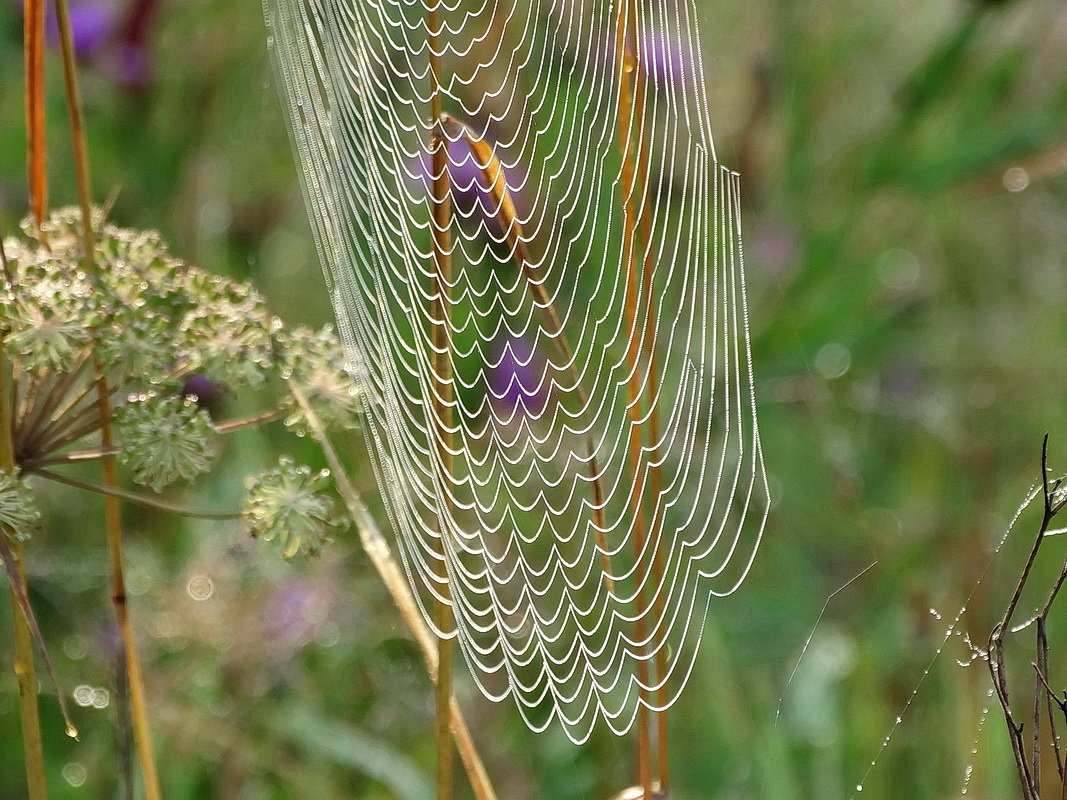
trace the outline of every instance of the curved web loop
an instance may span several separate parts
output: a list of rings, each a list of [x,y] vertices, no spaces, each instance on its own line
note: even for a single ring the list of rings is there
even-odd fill
[[[661,711],[676,700],[691,670],[710,597],[734,592],[749,571],[766,520],[768,497],[755,413],[741,245],[738,176],[715,162],[692,0],[631,0],[621,24],[615,5],[583,0],[437,0],[444,121],[431,124],[427,8],[422,0],[265,0],[272,41],[311,218],[350,363],[364,395],[367,436],[404,565],[427,619],[439,636],[455,636],[476,683],[489,698],[513,697],[530,728],[543,729],[556,717],[574,741],[585,740],[598,718],[620,734],[632,727],[639,704]],[[433,140],[446,149],[451,203],[451,277],[439,292],[432,231]],[[456,626],[441,631],[431,612],[436,602],[451,603]]]

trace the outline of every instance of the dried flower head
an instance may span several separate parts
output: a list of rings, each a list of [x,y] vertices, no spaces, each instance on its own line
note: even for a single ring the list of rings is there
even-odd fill
[[[131,467],[134,481],[151,487],[157,492],[176,480],[188,480],[211,469],[216,454],[211,424],[207,414],[190,399],[182,397],[159,398],[151,393],[133,397],[117,414],[118,429],[123,443],[122,461]]]
[[[283,456],[276,467],[249,479],[247,483],[248,492],[243,513],[252,536],[268,541],[278,540],[284,558],[291,558],[301,552],[308,556],[318,554],[344,524],[343,518],[337,515],[333,498],[326,493],[330,478],[328,470],[313,473],[309,467],[295,464],[292,459]]]
[[[345,367],[345,355],[331,324],[317,331],[301,327],[279,334],[278,341],[282,377],[292,382],[303,394],[319,419],[326,428],[345,429],[357,427],[359,408],[357,387]],[[308,425],[306,416],[300,406],[290,401],[285,404],[289,414],[285,420],[285,425],[299,435],[306,434]]]

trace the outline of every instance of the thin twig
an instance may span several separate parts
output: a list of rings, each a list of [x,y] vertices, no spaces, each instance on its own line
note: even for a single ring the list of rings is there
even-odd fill
[[[44,72],[46,0],[24,0],[24,41],[26,94],[27,162],[32,212],[39,232],[47,212],[46,127]]]
[[[193,509],[156,500],[148,496],[114,487],[93,483],[40,468],[33,468],[26,471],[46,479],[103,495],[112,497],[155,509],[163,512],[191,518],[223,521],[240,519],[242,515],[238,512],[205,511]]]
[[[276,420],[284,416],[284,412],[279,409],[273,409],[239,419],[230,420],[213,424],[213,429],[216,434],[225,435],[236,431],[242,429],[268,423]]]
[[[1048,434],[1043,439],[1041,455],[1041,467],[1043,510],[1042,520],[1035,540],[1026,559],[1022,572],[1001,619],[994,627],[990,635],[987,653],[990,672],[994,688],[1003,711],[1024,800],[1040,800],[1039,765],[1040,754],[1036,742],[1033,746],[1032,761],[1028,759],[1024,739],[1024,725],[1017,720],[1010,697],[1004,658],[1004,641],[1041,547],[1053,519],[1064,506],[1053,497],[1060,484],[1050,487],[1047,462]],[[1067,576],[1067,561],[1059,578],[1049,594],[1045,604],[1035,619],[1042,625]],[[1034,730],[1034,737],[1039,736],[1039,731]]]
[[[81,225],[82,231],[83,263],[88,270],[92,268],[94,245],[91,211],[91,188],[87,144],[78,82],[75,51],[68,4],[68,0],[55,0],[56,18],[60,38],[66,96],[71,128],[71,138],[76,178],[77,193],[82,216]]]
[[[114,446],[109,448],[94,448],[68,452],[50,456],[24,460],[21,464],[22,468],[30,471],[46,466],[75,463],[96,460],[111,456],[119,455],[122,451],[122,447]]]

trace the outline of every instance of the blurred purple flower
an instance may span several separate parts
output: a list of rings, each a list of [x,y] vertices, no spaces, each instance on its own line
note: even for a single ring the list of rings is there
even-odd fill
[[[265,637],[283,646],[298,646],[312,640],[329,604],[329,597],[314,582],[304,579],[291,579],[278,584],[266,603],[263,620]]]
[[[76,55],[83,61],[96,66],[118,84],[132,90],[143,89],[151,80],[151,62],[148,39],[158,0],[136,0],[122,5],[115,0],[73,0],[69,7],[72,33]],[[59,39],[58,26],[53,7],[48,5],[47,36],[51,46],[58,47]]]
[[[86,59],[92,58],[100,51],[116,36],[120,20],[117,7],[107,0],[83,0],[70,3],[69,10],[72,34],[76,54],[81,58]],[[54,46],[58,46],[59,38],[58,26],[53,5],[48,5],[47,34],[49,42]]]
[[[451,181],[453,205],[458,216],[471,219],[474,223],[483,222],[494,236],[501,237],[501,228],[497,216],[498,206],[489,190],[489,185],[468,144],[463,140],[448,143],[448,168]],[[432,154],[424,150],[409,167],[409,173],[413,179],[411,185],[413,189],[430,194],[433,175]],[[506,183],[518,215],[522,220],[527,208],[524,195],[520,188],[525,184],[525,174],[518,168],[505,166],[503,170]]]
[[[202,374],[197,373],[189,376],[184,380],[182,387],[182,393],[184,397],[194,398],[198,405],[211,411],[215,411],[226,392],[223,386]]]
[[[547,400],[547,382],[544,378],[544,370],[541,360],[537,358],[531,343],[525,339],[510,339],[494,347],[490,361],[487,365],[489,388],[493,404],[502,412],[506,414],[519,407],[529,415],[536,416],[543,413]]]
[[[698,57],[687,41],[677,34],[657,28],[644,28],[639,31],[637,52],[639,63],[643,65],[644,73],[653,89],[664,90],[674,87],[685,89],[700,79]],[[605,35],[603,48],[604,58],[596,64],[597,71],[604,70],[613,75],[616,69],[616,41],[614,32]]]
[[[770,217],[757,220],[749,237],[751,248],[749,261],[760,271],[774,278],[783,279],[794,271],[800,254],[800,243],[795,228],[785,220]]]

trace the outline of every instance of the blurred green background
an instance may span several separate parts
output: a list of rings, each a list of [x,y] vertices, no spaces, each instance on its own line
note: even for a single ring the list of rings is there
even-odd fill
[[[1067,436],[1063,432],[1067,323],[1067,8],[1063,0],[823,0],[700,0],[711,112],[720,159],[743,173],[748,279],[761,427],[774,500],[769,531],[750,581],[736,596],[714,604],[697,671],[672,721],[675,798],[830,799],[856,796],[879,798],[1018,797],[1000,711],[989,706],[986,665],[958,666],[969,654],[959,635],[934,659],[953,615],[969,599],[961,628],[982,644],[1017,575],[1038,517],[1031,511],[997,557],[990,556],[1015,508],[1038,476],[1041,435],[1051,431],[1051,466],[1067,468]],[[286,564],[224,523],[183,525],[130,509],[130,579],[167,798],[427,798],[433,769],[432,691],[419,658],[352,535],[313,563]],[[331,313],[301,199],[256,0],[97,1],[81,11],[107,34],[84,45],[82,75],[97,200],[119,189],[112,216],[120,225],[161,229],[178,255],[211,270],[254,280],[281,316],[295,322],[323,324]],[[36,602],[64,685],[77,701],[82,742],[67,741],[48,693],[42,701],[54,798],[115,797],[113,643],[100,508],[95,499],[49,490],[47,530],[30,544],[29,567]],[[629,781],[632,744],[603,734],[577,749],[559,733],[529,734],[510,705],[495,706],[461,686],[462,701],[502,799],[604,799]],[[4,0],[0,13],[0,232],[13,233],[26,208],[20,5]],[[227,452],[224,478],[188,491],[199,506],[234,505],[242,472],[267,464],[282,445],[314,463],[320,458],[307,443],[248,434]],[[0,622],[0,799],[24,796],[8,614]],[[48,61],[52,205],[75,201],[57,54]],[[379,512],[370,469],[352,439],[353,476]],[[1055,642],[1067,636],[1067,619],[1051,623],[1053,687],[1067,682],[1067,662],[1056,659]],[[1035,580],[1048,586],[1064,548],[1054,539]],[[1026,652],[1019,648],[1020,691],[1031,691]],[[826,610],[794,675],[793,669],[825,602]],[[833,593],[871,563],[873,567],[838,595]]]

